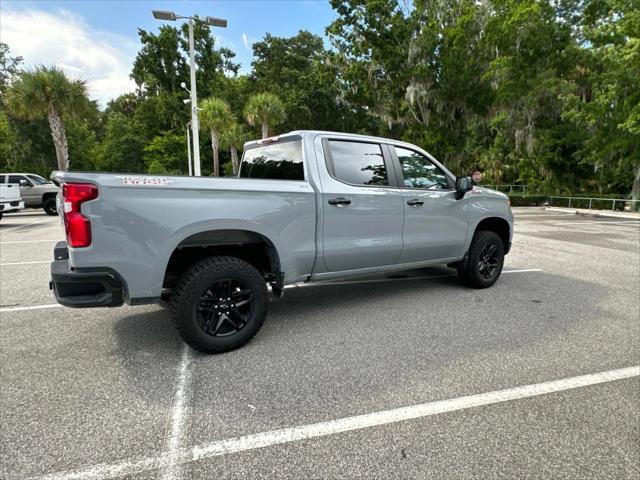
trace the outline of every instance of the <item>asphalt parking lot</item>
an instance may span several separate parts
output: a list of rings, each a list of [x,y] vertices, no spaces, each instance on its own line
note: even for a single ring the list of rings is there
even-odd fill
[[[174,479],[236,478],[249,479],[296,478],[417,478],[488,479],[493,478],[638,479],[640,471],[640,222],[517,208],[514,246],[507,258],[503,276],[493,288],[480,291],[460,286],[449,268],[431,268],[400,275],[287,289],[284,298],[272,303],[267,323],[254,340],[242,349],[219,356],[205,356],[183,346],[168,313],[158,305],[77,311],[57,306],[48,286],[53,244],[63,237],[59,219],[34,213],[5,216],[0,224],[1,454],[3,479],[169,478]]]

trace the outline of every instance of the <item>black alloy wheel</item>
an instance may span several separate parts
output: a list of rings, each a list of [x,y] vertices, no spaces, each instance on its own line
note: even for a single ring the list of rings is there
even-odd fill
[[[262,327],[266,316],[269,296],[264,274],[247,262],[238,258],[229,256],[213,256],[199,261],[189,267],[180,277],[171,295],[171,310],[175,316],[176,326],[183,339],[192,347],[206,353],[223,353],[240,347],[250,341]]]
[[[502,240],[495,232],[489,231],[477,231],[474,235],[468,252],[466,264],[462,264],[458,266],[458,274],[461,280],[468,285],[474,288],[486,288],[492,286],[498,279],[501,273],[504,262],[504,248]]]
[[[231,279],[222,279],[212,284],[201,294],[199,303],[197,307],[197,314],[200,326],[207,334],[216,337],[225,337],[236,333],[243,329],[252,315],[254,306],[253,297],[250,289],[239,280]]]
[[[499,266],[500,261],[498,257],[498,248],[496,244],[489,244],[483,248],[480,254],[480,259],[478,263],[478,271],[481,277],[486,280],[491,280],[495,274]]]

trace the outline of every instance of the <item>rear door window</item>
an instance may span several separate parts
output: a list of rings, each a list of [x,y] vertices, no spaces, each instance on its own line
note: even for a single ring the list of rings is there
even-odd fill
[[[328,143],[331,157],[333,174],[337,180],[354,185],[379,186],[385,186],[389,185],[388,177],[380,144],[349,141],[329,140]]]
[[[295,140],[293,141],[285,141],[252,148],[245,150],[241,162],[239,178],[265,179],[296,180],[304,180],[304,171],[302,149],[302,140]]]
[[[20,175],[9,175],[8,177],[8,181],[7,183],[19,184],[21,180],[26,180],[26,178],[24,176]]]

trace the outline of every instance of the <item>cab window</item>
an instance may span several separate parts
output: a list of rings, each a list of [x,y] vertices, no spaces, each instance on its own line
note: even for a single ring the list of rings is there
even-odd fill
[[[411,150],[399,147],[394,147],[396,154],[401,165],[403,174],[405,187],[435,190],[444,190],[452,188],[445,173],[425,156],[421,154]]]
[[[375,143],[368,143],[349,141],[330,140],[328,143],[333,166],[333,173],[336,179],[349,184],[356,185],[381,186],[389,185],[387,173],[380,145]]]
[[[18,184],[19,184],[21,180],[26,180],[26,178],[24,176],[20,175],[10,175],[9,174],[7,183]]]
[[[240,178],[263,179],[296,180],[304,181],[304,170],[302,148],[302,143],[300,139],[295,141],[286,141],[252,148],[245,151],[241,162],[239,176]]]
[[[37,175],[31,174],[30,174],[26,176],[36,185],[43,185],[49,183],[46,179]]]

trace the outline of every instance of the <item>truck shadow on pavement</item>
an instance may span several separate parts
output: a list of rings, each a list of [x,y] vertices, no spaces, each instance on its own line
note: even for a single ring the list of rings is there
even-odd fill
[[[218,405],[229,401],[228,397],[253,398],[256,391],[268,392],[277,400],[282,394],[283,408],[290,403],[289,390],[293,384],[301,396],[310,395],[333,398],[341,392],[362,389],[367,397],[384,398],[405,391],[408,385],[427,385],[437,398],[439,384],[452,384],[450,368],[458,369],[458,394],[477,392],[480,377],[504,370],[538,372],[544,365],[571,365],[581,371],[591,362],[610,363],[617,367],[616,359],[632,356],[637,334],[624,329],[634,321],[600,303],[610,294],[607,287],[554,274],[537,273],[505,275],[491,290],[473,290],[462,286],[454,276],[444,278],[396,280],[388,282],[314,286],[288,289],[283,299],[273,302],[264,327],[250,343],[238,350],[220,355],[206,355],[194,352],[194,368],[207,372],[201,393]],[[131,315],[117,320],[114,329],[122,357],[142,359],[125,363],[133,388],[145,397],[142,385],[158,361],[175,373],[182,343],[169,313],[158,308],[152,312]],[[317,385],[330,385],[334,392],[326,391]]]

